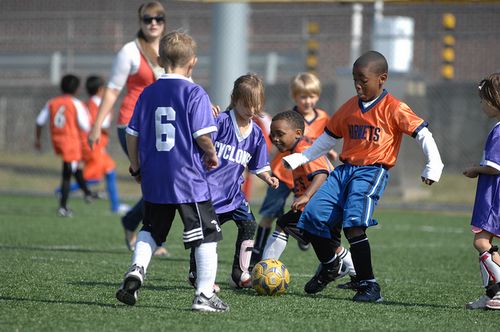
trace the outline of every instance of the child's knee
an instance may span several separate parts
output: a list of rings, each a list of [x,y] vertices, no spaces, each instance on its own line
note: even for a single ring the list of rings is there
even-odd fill
[[[353,238],[361,236],[366,235],[365,228],[363,227],[353,227],[345,229],[344,228],[344,233],[347,239],[349,240]]]
[[[271,228],[273,223],[274,218],[268,217],[262,217],[262,219],[260,221],[259,226],[263,228]]]

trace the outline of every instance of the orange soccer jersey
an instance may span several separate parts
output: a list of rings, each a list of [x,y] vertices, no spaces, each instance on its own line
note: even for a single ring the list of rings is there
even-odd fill
[[[317,174],[323,173],[328,175],[333,169],[332,165],[326,156],[323,156],[315,160],[305,164],[292,171],[293,175],[294,187],[293,189],[295,197],[301,196],[307,189],[310,185],[312,181],[314,176]],[[292,152],[293,153],[297,152],[298,153],[302,152],[312,145],[303,138],[298,143],[294,148]]]
[[[362,165],[381,164],[389,168],[395,165],[402,140],[402,133],[415,137],[419,130],[428,125],[419,117],[404,103],[400,101],[384,90],[383,94],[373,103],[365,109],[357,96],[353,97],[340,107],[331,118],[325,129],[327,133],[336,138],[343,138],[343,148],[339,158],[342,162],[354,165]]]
[[[80,137],[80,130],[77,117],[77,110],[75,104],[75,99],[70,95],[63,95],[51,99],[48,103],[48,108],[50,116],[50,123],[51,139],[55,153],[61,156],[64,162],[80,161],[82,157],[82,153]]]
[[[85,179],[99,180],[107,173],[115,169],[116,164],[106,151],[106,147],[109,141],[108,133],[103,129],[99,142],[94,145],[92,150],[88,144],[88,134],[82,131],[82,140],[83,160],[85,161],[85,165],[83,174]],[[90,125],[93,125],[97,116],[99,106],[93,98],[92,98],[87,101],[87,106],[89,114]]]
[[[311,145],[324,131],[324,129],[329,120],[329,115],[323,110],[319,109],[315,109],[316,116],[313,120],[309,121],[305,121],[304,137]],[[272,173],[288,186],[290,188],[294,188],[293,180],[293,176],[291,171],[286,169],[285,168],[282,162],[282,158],[290,154],[289,152],[280,152],[282,153],[277,153],[271,163]],[[295,106],[294,111],[298,111]]]

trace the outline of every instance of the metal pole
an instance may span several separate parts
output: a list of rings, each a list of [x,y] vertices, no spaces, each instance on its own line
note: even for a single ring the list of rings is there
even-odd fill
[[[361,54],[362,30],[363,18],[362,14],[363,8],[362,4],[357,3],[352,5],[353,10],[351,24],[351,47],[350,60],[351,58],[350,64],[353,64],[356,60]]]
[[[248,35],[247,31],[249,10],[249,5],[246,3],[219,3],[213,5],[213,37],[211,61],[210,86],[212,103],[220,105],[222,109],[229,105],[230,97],[234,81],[240,76],[248,72]]]

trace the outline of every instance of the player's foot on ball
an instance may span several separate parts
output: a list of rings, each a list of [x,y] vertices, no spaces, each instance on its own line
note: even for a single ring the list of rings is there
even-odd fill
[[[193,311],[214,312],[223,312],[229,310],[229,306],[220,299],[215,293],[209,298],[202,293],[195,296],[193,301],[192,308]]]
[[[353,298],[353,301],[360,302],[372,302],[379,303],[384,301],[383,297],[381,296],[379,284],[376,282],[360,281],[357,286],[357,292]]]
[[[68,208],[60,207],[58,210],[58,216],[62,217],[71,218],[73,217],[73,214],[72,210]]]
[[[337,257],[334,262],[333,268],[326,268],[321,262],[318,267],[315,274],[306,284],[304,288],[304,291],[309,294],[313,294],[317,293],[321,291],[331,282],[335,280],[339,276],[339,272],[342,266],[341,260]]]
[[[497,292],[493,298],[488,300],[486,303],[486,307],[489,309],[500,310],[500,291],[498,292]]]
[[[486,295],[483,295],[474,301],[468,302],[465,306],[466,309],[474,310],[477,309],[484,309],[488,308],[486,306],[487,302],[491,299]]]
[[[167,258],[172,256],[171,255],[170,253],[165,247],[161,246],[159,247],[157,247],[153,254],[154,256],[159,257],[163,257]]]
[[[196,289],[197,286],[196,281],[196,272],[194,272],[190,271],[188,274],[188,281],[191,286]],[[218,293],[220,292],[220,288],[218,284],[216,283],[214,283],[213,287],[214,293]]]
[[[234,275],[233,277],[232,274],[229,278],[229,286],[234,289],[251,288],[252,286],[252,280],[251,275],[247,272],[243,272],[240,277],[238,281],[235,281]]]
[[[135,305],[138,297],[138,289],[142,286],[144,279],[144,271],[143,266],[133,265],[128,271],[125,275],[124,279],[120,287],[116,293],[116,297],[119,301],[128,305]]]

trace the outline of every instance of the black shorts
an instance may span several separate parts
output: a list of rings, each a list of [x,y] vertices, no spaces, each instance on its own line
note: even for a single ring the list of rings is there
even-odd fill
[[[157,204],[144,201],[144,211],[143,226],[142,230],[150,232],[157,245],[161,245],[165,241],[170,229],[175,216],[176,210],[178,210],[184,225],[183,238],[184,245],[186,249],[199,246],[202,243],[219,242],[222,238],[221,229],[211,201],[193,203],[177,204]]]
[[[236,223],[240,222],[255,221],[255,218],[252,212],[248,203],[244,200],[238,208],[234,210],[223,213],[218,214],[218,219],[220,223],[220,225],[222,225],[228,221],[231,220],[235,221]]]

